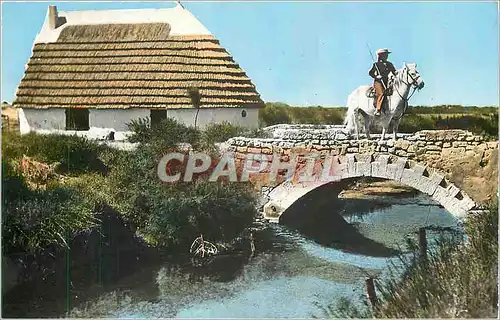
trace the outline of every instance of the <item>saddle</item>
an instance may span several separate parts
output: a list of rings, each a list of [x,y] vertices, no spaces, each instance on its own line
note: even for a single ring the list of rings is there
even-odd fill
[[[375,90],[373,86],[370,86],[366,91],[366,96],[369,98],[375,98]],[[387,88],[384,93],[384,96],[392,96],[393,92],[393,90],[392,86],[391,86]]]

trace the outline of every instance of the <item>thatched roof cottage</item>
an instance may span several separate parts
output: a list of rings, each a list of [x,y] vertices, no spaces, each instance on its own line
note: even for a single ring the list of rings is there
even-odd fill
[[[114,131],[116,140],[124,139],[127,129],[126,124],[134,119],[149,117],[154,124],[166,117],[174,118],[188,125],[194,125],[198,105],[197,126],[203,127],[212,122],[228,121],[240,126],[253,127],[258,126],[258,109],[264,105],[251,80],[219,42],[189,11],[178,5],[173,8],[157,9],[57,12],[56,6],[49,6],[43,27],[35,39],[31,56],[28,62],[24,76],[18,88],[13,105],[19,109],[20,126],[21,134],[32,131],[76,133],[98,138],[105,136]]]

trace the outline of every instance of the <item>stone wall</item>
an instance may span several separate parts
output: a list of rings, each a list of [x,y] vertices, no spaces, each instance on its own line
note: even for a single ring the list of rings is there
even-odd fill
[[[318,153],[324,155],[344,156],[350,154],[363,154],[370,155],[375,158],[380,155],[387,154],[404,158],[440,171],[444,174],[446,178],[462,189],[477,202],[481,203],[490,199],[497,193],[498,179],[498,141],[486,141],[484,137],[476,135],[464,130],[429,130],[421,131],[411,134],[400,134],[396,141],[390,140],[378,141],[379,135],[372,135],[374,140],[356,140],[347,136],[341,126],[330,126],[325,129],[317,129],[312,126],[288,125],[277,125],[266,129],[273,138],[246,138],[240,137],[232,138],[227,141],[227,150],[236,152],[236,159],[243,159],[247,153],[272,155],[277,154],[281,156],[283,161],[288,161],[291,153],[297,154]],[[258,187],[276,184],[268,181],[261,181],[259,177],[253,178]],[[266,179],[263,174],[261,179]]]

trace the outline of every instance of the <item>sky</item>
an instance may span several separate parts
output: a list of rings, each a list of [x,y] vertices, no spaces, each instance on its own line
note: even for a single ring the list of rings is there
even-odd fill
[[[372,62],[367,43],[373,53],[379,48],[389,48],[392,52],[389,58],[399,70],[405,62],[416,62],[418,70],[425,81],[425,87],[413,96],[410,105],[434,105],[449,104],[491,106],[499,106],[499,40],[498,5],[494,2],[268,2],[183,2],[184,7],[193,13],[218,39],[252,80],[264,101],[278,101],[297,106],[315,105],[330,106],[345,106],[349,94],[360,85],[370,84],[372,80],[368,75]],[[2,2],[1,99],[12,102],[32,49],[33,41],[44,21],[48,5],[55,4],[59,11],[174,7],[175,2]]]

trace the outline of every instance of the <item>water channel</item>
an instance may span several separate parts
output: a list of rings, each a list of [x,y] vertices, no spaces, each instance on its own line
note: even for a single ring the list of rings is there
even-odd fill
[[[132,318],[162,317],[197,318],[222,318],[325,317],[323,308],[335,303],[340,297],[345,297],[356,303],[360,303],[364,294],[364,281],[368,275],[383,278],[387,273],[389,264],[397,259],[394,254],[384,254],[361,251],[340,249],[333,245],[322,245],[312,237],[306,237],[299,231],[283,225],[270,224],[266,232],[272,236],[272,247],[260,250],[256,256],[235,268],[229,268],[234,263],[231,259],[221,262],[216,277],[194,278],[181,272],[173,272],[171,267],[164,265],[150,266],[116,284],[113,288],[86,302],[72,307],[69,316],[88,317],[109,317]],[[406,197],[385,196],[383,200],[384,205],[378,205],[370,209],[361,209],[353,207],[345,207],[341,215],[366,239],[392,250],[404,250],[407,236],[416,238],[416,231],[423,226],[459,227],[458,221],[444,209],[426,195],[419,194]],[[438,235],[431,232],[429,236],[430,242]],[[380,201],[367,197],[365,201]]]

